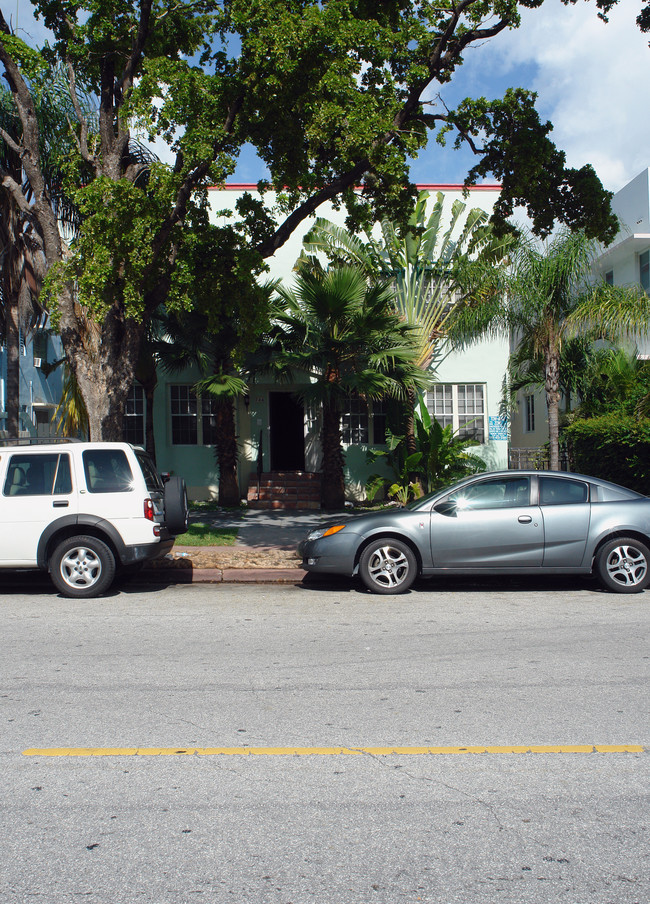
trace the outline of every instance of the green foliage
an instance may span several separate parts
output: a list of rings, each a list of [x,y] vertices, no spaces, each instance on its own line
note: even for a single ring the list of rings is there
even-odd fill
[[[596,417],[606,413],[616,413],[633,415],[642,413],[643,402],[650,394],[650,362],[638,359],[636,349],[629,351],[619,348],[601,348],[592,350],[585,358],[583,367],[577,378],[577,384],[580,397],[580,403],[575,414],[582,418]]]
[[[468,0],[461,4],[423,0],[157,0],[32,0],[33,8],[54,37],[38,54],[10,34],[10,25],[0,11],[0,59],[23,129],[20,158],[39,200],[29,211],[46,246],[49,298],[56,301],[65,353],[84,359],[78,370],[91,415],[91,431],[114,430],[134,371],[143,327],[161,303],[178,312],[208,299],[199,248],[226,249],[204,259],[214,271],[211,299],[218,319],[227,320],[229,291],[243,292],[252,340],[263,323],[254,286],[260,267],[324,201],[346,205],[353,228],[384,218],[407,222],[416,192],[409,180],[409,162],[426,145],[429,132],[455,131],[475,151],[479,163],[468,174],[471,182],[490,170],[504,184],[497,214],[505,217],[516,202],[527,205],[536,229],[545,235],[555,220],[584,227],[590,234],[609,241],[613,229],[608,196],[590,169],[568,170],[526,92],[509,92],[502,101],[465,101],[455,111],[429,106],[429,98],[451,81],[470,48],[519,25],[519,9],[539,6],[543,0]],[[69,256],[54,226],[46,195],[40,188],[44,158],[34,135],[32,103],[43,87],[43,61],[64,73],[72,99],[64,166],[67,194],[84,218]],[[241,148],[251,144],[269,168],[271,184],[285,187],[279,200],[243,201],[235,219],[219,230],[208,223],[205,188],[223,183],[234,170]],[[133,151],[131,128],[168,144],[174,164],[150,166]],[[100,395],[107,410],[101,411],[89,373],[106,382]]]
[[[388,497],[403,504],[421,494],[421,485],[426,493],[444,487],[461,478],[486,469],[482,458],[467,450],[478,443],[474,441],[454,435],[452,425],[442,427],[436,419],[431,417],[424,400],[420,399],[415,411],[415,432],[417,451],[409,455],[406,451],[406,437],[388,433],[388,450],[368,450],[368,460],[373,462],[384,458],[394,472],[397,480],[393,481],[374,474],[369,480],[367,487],[368,498],[372,500],[383,489]]]
[[[512,236],[497,238],[488,222],[488,214],[479,208],[468,210],[461,229],[458,225],[466,211],[466,204],[459,200],[453,201],[448,217],[444,210],[444,195],[439,191],[429,213],[429,192],[421,191],[406,223],[402,224],[385,219],[380,223],[381,235],[379,239],[369,231],[357,236],[323,218],[318,219],[304,240],[305,251],[298,262],[298,268],[320,270],[320,261],[313,255],[324,254],[332,265],[347,264],[360,267],[370,280],[387,282],[391,287],[393,307],[413,329],[418,346],[418,365],[428,369],[441,356],[440,345],[453,309],[452,302],[458,287],[458,271],[466,272],[466,262],[470,257],[479,259],[484,267],[495,267],[505,258],[513,244]]]
[[[366,492],[369,501],[373,501],[379,493],[385,493],[387,499],[396,501],[402,505],[422,494],[422,490],[418,481],[413,479],[413,475],[418,471],[423,456],[423,452],[417,452],[410,455],[406,454],[405,437],[395,435],[387,430],[387,450],[370,450],[366,453],[368,462],[373,463],[378,460],[385,459],[394,476],[388,479],[384,476],[379,474],[371,475],[367,481]]]
[[[424,453],[421,465],[423,484],[426,492],[432,491],[470,474],[485,470],[486,465],[482,458],[469,452],[468,448],[479,445],[476,441],[454,434],[451,424],[443,428],[437,420],[430,415],[423,399],[420,399],[419,405],[416,409],[416,434],[417,446]]]
[[[564,429],[563,433],[568,445],[573,470],[606,479],[650,496],[650,419],[614,413],[595,418],[579,419]]]
[[[511,359],[516,381],[528,372],[542,377],[548,407],[551,466],[557,468],[559,464],[558,424],[564,345],[578,334],[591,340],[604,337],[613,340],[636,332],[645,332],[650,322],[650,301],[642,290],[590,283],[591,265],[599,249],[597,243],[584,233],[564,230],[542,245],[530,237],[522,241],[512,255],[512,270],[496,273],[490,293],[473,295],[471,284],[467,290],[465,301],[454,309],[450,332],[457,345],[466,344],[485,336],[516,335],[518,345]]]
[[[483,140],[483,152],[479,163],[470,169],[468,178],[471,183],[489,175],[497,178],[502,186],[500,197],[495,206],[494,221],[502,227],[518,204],[525,205],[536,235],[549,236],[558,220],[575,230],[583,229],[589,238],[597,238],[609,245],[618,232],[618,222],[610,207],[612,193],[604,189],[593,168],[588,164],[577,170],[566,167],[566,156],[547,138],[553,127],[550,122],[542,123],[534,107],[536,94],[520,89],[508,89],[503,99],[488,101],[484,98],[464,100],[450,116],[446,128],[458,129],[457,147],[468,137]],[[585,210],[594,211],[586,223]]]
[[[367,398],[405,397],[407,386],[426,385],[427,379],[417,365],[417,351],[411,326],[403,322],[389,306],[390,293],[385,285],[368,287],[362,272],[352,267],[342,267],[323,274],[302,273],[296,278],[295,291],[280,286],[276,303],[271,312],[273,328],[270,338],[270,360],[267,367],[279,377],[290,378],[293,371],[310,375],[312,382],[302,390],[304,396],[323,401],[340,402],[350,394],[357,394]]]

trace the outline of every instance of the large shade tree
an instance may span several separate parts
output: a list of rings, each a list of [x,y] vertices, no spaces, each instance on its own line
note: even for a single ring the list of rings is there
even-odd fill
[[[50,45],[39,54],[11,33],[10,23],[0,13],[0,62],[21,126],[19,135],[0,131],[0,138],[19,155],[34,198],[28,202],[21,183],[7,170],[0,171],[0,184],[32,224],[50,271],[49,292],[56,304],[60,336],[88,410],[91,437],[99,440],[120,437],[125,398],[132,383],[146,324],[161,303],[173,310],[191,306],[193,295],[188,237],[197,226],[208,228],[205,187],[223,182],[233,170],[242,147],[252,145],[270,170],[271,184],[287,187],[275,205],[245,197],[229,228],[232,240],[214,267],[213,292],[218,299],[223,281],[249,283],[261,266],[325,200],[344,201],[354,223],[367,222],[371,214],[407,217],[415,192],[408,179],[408,160],[424,148],[430,133],[453,134],[476,153],[478,162],[468,176],[476,180],[488,171],[504,185],[496,216],[508,216],[514,204],[525,204],[539,233],[548,232],[557,219],[609,240],[615,229],[608,196],[590,166],[572,170],[550,139],[551,124],[537,117],[534,94],[516,89],[497,100],[465,100],[455,110],[430,105],[429,97],[452,81],[468,50],[520,25],[519,9],[540,5],[541,0],[464,0],[458,4],[431,0],[261,0],[31,0],[51,34]],[[44,173],[35,108],[34,79],[48,60],[64,66],[74,115],[69,119],[76,150],[67,160],[68,185],[85,224],[67,258]],[[129,152],[132,124],[169,145],[174,163],[153,168],[147,186],[138,185],[140,165]],[[97,131],[93,132],[79,95],[78,85],[88,85],[96,102]]]
[[[559,420],[562,380],[561,369],[563,347],[568,339],[579,333],[612,339],[646,333],[650,327],[650,301],[639,287],[614,287],[602,282],[591,284],[592,264],[599,250],[598,244],[583,233],[564,230],[542,245],[532,239],[520,242],[510,269],[492,273],[491,290],[484,294],[470,290],[463,304],[456,307],[450,330],[459,343],[476,341],[484,336],[511,334],[517,345],[515,354],[520,368],[525,360],[539,365],[542,373],[548,414],[550,468],[559,469]]]
[[[0,332],[6,351],[6,431],[13,439],[19,435],[20,387],[20,345],[35,327],[44,322],[45,312],[39,298],[46,267],[41,244],[33,222],[10,192],[0,192]],[[70,103],[67,94],[61,91],[61,73],[47,69],[34,82],[34,110],[39,126],[39,149],[43,163],[43,173],[53,209],[63,229],[72,232],[78,225],[79,217],[63,188],[62,159],[70,149],[68,118]],[[27,201],[32,200],[30,183],[24,179],[22,160],[17,148],[6,142],[0,142],[0,170],[21,185]],[[10,92],[0,84],[0,129],[16,141],[20,139],[21,125]]]
[[[299,390],[304,399],[318,404],[322,413],[322,503],[326,509],[341,509],[345,500],[344,467],[341,433],[341,415],[347,400],[352,396],[370,400],[392,397],[405,398],[411,386],[426,385],[426,376],[417,364],[417,349],[412,328],[401,320],[389,306],[390,290],[386,285],[368,286],[363,273],[352,267],[339,267],[322,274],[302,273],[297,276],[294,288],[280,287],[272,313],[272,330],[269,346],[271,369],[278,378],[294,379],[297,372],[310,378]]]

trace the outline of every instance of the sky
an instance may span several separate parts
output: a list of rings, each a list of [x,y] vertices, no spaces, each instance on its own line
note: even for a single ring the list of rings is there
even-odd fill
[[[595,3],[581,0],[574,6],[565,7],[559,0],[546,0],[540,9],[522,11],[522,26],[467,52],[465,61],[443,98],[450,107],[466,96],[500,97],[508,87],[524,87],[538,93],[537,107],[543,120],[550,119],[555,126],[551,138],[566,153],[568,166],[578,168],[590,162],[606,188],[615,192],[650,164],[650,119],[648,102],[650,91],[650,35],[643,35],[635,24],[642,0],[620,0],[605,24],[597,17]],[[454,151],[431,142],[411,166],[411,178],[418,183],[461,184],[474,159],[469,151]],[[29,0],[1,0],[3,14],[26,30],[36,44],[43,31],[32,22]],[[244,149],[232,182],[254,183],[266,176],[265,168],[250,148]]]

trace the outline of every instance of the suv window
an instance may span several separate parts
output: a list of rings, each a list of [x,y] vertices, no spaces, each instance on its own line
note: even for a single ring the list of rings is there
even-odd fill
[[[588,489],[587,484],[573,480],[564,478],[540,477],[540,505],[560,505],[585,503],[588,498]]]
[[[11,456],[8,468],[3,492],[5,496],[12,496],[57,495],[68,494],[72,492],[72,481],[69,455],[65,453],[52,453],[50,454],[19,454]]]
[[[126,492],[133,490],[133,476],[125,452],[119,449],[95,449],[83,451],[83,462],[87,488],[92,493]]]
[[[156,491],[164,491],[164,484],[154,465],[152,460],[148,453],[140,449],[134,449],[135,454],[144,476],[147,488],[149,492]]]

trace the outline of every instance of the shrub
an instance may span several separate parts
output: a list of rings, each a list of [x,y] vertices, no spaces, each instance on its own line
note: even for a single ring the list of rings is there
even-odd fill
[[[562,432],[569,448],[569,454],[573,470],[612,481],[650,496],[650,419],[616,414],[608,414],[600,417],[576,420]]]

